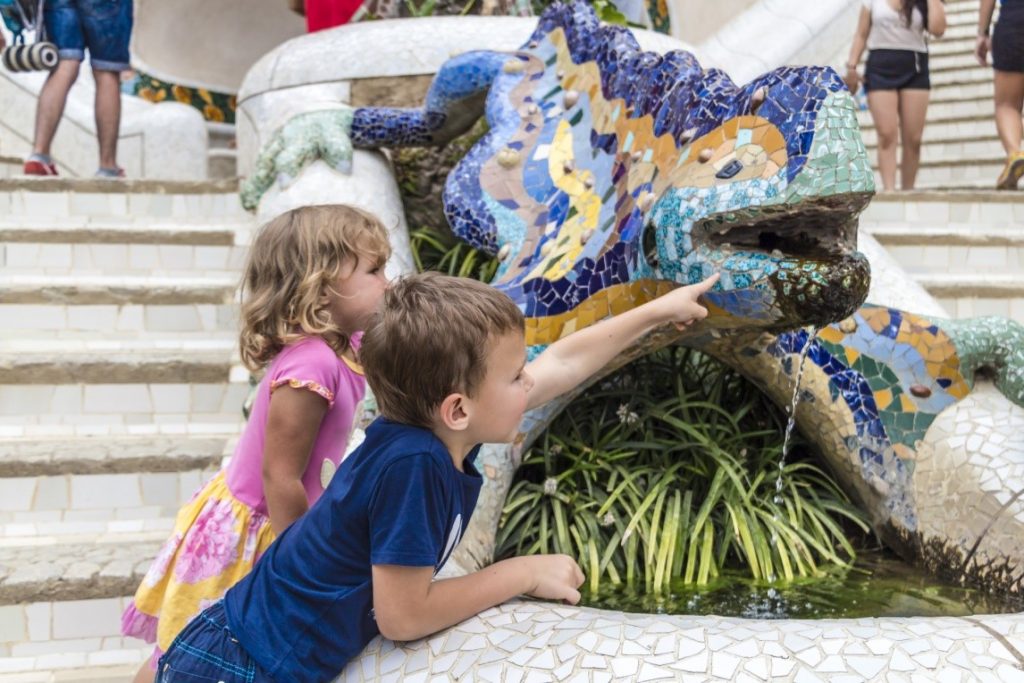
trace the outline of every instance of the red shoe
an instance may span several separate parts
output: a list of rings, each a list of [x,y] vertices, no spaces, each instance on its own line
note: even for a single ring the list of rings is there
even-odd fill
[[[34,159],[30,159],[25,162],[23,168],[23,174],[33,176],[59,176],[55,164],[51,163],[48,164]]]

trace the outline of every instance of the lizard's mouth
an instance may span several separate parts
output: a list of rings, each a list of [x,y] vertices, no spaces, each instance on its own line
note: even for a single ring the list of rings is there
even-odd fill
[[[809,202],[796,207],[789,205],[715,214],[695,224],[692,233],[694,245],[725,252],[761,252],[777,258],[795,258],[806,257],[817,259],[825,255],[835,258],[853,254],[856,250],[857,216],[863,202],[857,201],[851,207],[851,200],[860,200],[859,195],[835,196]]]
[[[866,258],[856,250],[858,213],[870,197],[865,193],[852,193],[789,205],[770,206],[718,213],[696,222],[691,231],[693,247],[707,267],[700,271],[705,275],[712,271],[723,272],[722,285],[706,295],[712,303],[718,303],[727,316],[718,322],[725,327],[744,327],[754,319],[761,328],[782,330],[810,324],[825,325],[845,318],[861,305],[866,297],[870,278],[870,268]],[[650,259],[654,254],[645,243],[645,255]]]

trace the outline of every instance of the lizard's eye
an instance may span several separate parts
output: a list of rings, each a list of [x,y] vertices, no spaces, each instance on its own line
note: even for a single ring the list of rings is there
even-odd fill
[[[733,159],[716,173],[716,178],[721,179],[728,179],[733,177],[739,173],[743,169],[743,165],[740,161]]]

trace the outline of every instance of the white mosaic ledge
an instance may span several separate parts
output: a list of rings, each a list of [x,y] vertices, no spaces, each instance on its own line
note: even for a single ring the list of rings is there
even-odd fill
[[[339,676],[336,683],[444,681],[486,681],[496,683],[647,681],[794,681],[799,683],[910,682],[1024,681],[1024,619],[1017,615],[956,618],[893,618],[842,620],[752,620],[735,618],[624,614],[588,608],[556,607],[543,603],[514,601],[485,612],[434,637],[410,643],[394,643],[378,637]]]

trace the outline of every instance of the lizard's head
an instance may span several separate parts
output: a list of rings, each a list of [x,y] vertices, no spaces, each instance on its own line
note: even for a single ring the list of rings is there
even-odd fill
[[[722,279],[706,297],[711,327],[777,330],[844,319],[865,300],[869,279],[868,261],[855,250],[857,215],[873,194],[873,182],[849,92],[831,68],[788,68],[775,70],[738,89],[720,70],[704,71],[690,53],[645,54],[626,30],[601,26],[584,3],[549,8],[528,44],[508,60],[493,85],[487,111],[491,130],[450,178],[446,199],[450,218],[467,202],[484,209],[485,220],[468,230],[453,222],[461,237],[497,253],[503,262],[493,283],[519,303],[528,318],[528,343],[545,344],[602,318],[640,304],[677,285],[694,283],[718,271]]]

